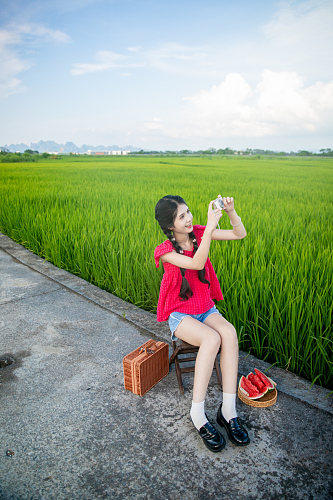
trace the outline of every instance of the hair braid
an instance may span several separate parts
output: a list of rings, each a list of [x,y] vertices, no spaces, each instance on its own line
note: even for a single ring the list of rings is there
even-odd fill
[[[185,277],[185,271],[187,271],[183,268],[180,268],[180,270],[182,277],[181,287],[180,292],[180,296],[183,300],[187,300],[189,298],[193,295],[193,293],[188,282]],[[183,254],[183,251],[179,244],[174,237],[172,232],[169,228],[164,228],[163,231],[164,233],[172,244],[177,253],[182,254]]]
[[[203,269],[199,270],[198,271],[198,275],[199,279],[202,283],[207,284],[210,288],[210,283],[205,277],[205,266]],[[192,231],[189,236],[192,240],[193,244],[194,255],[198,249],[198,245],[194,232]]]

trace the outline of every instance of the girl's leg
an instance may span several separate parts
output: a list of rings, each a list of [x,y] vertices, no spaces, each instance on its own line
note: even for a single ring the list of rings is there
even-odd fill
[[[196,358],[193,391],[192,405],[190,415],[193,423],[207,447],[212,451],[217,452],[222,450],[225,445],[225,441],[223,437],[219,432],[207,419],[204,407],[207,388],[212,372],[215,359],[218,351],[221,345],[221,337],[215,330],[190,317],[185,317],[178,326],[175,333],[178,338],[188,343],[199,347],[198,353]]]
[[[236,393],[238,368],[238,342],[237,333],[233,325],[220,315],[221,314],[212,314],[206,319],[204,324],[216,331],[220,335],[222,346],[220,360],[223,385],[223,392],[232,394]]]
[[[193,389],[193,402],[197,403],[204,402],[208,385],[212,372],[215,359],[218,351],[221,345],[221,337],[217,331],[191,317],[186,317],[181,321],[174,334],[180,339],[194,346],[199,346],[199,350],[196,358],[194,378]]]
[[[238,342],[236,330],[231,323],[230,323],[219,314],[213,313],[204,322],[220,334],[222,344],[220,360],[223,386],[223,402],[221,410],[223,415],[227,422],[231,419],[237,417],[236,402],[237,377],[238,371]]]
[[[225,427],[230,439],[235,445],[242,446],[248,445],[250,441],[247,431],[239,422],[237,417],[236,402],[237,377],[238,371],[238,342],[236,330],[233,325],[220,315],[213,313],[205,321],[205,323],[219,333],[222,340],[221,355],[221,368],[223,384],[223,402],[219,407],[217,414],[217,423]]]

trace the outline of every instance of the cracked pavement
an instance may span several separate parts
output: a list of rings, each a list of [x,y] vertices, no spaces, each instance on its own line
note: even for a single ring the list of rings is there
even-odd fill
[[[124,389],[122,365],[123,357],[152,337],[169,342],[169,333],[165,325],[157,323],[155,315],[139,309],[43,260],[0,233],[0,357],[11,356],[14,362],[0,369],[0,499],[183,499],[332,499],[332,439],[333,417],[332,397],[328,390],[311,384],[307,381],[241,352],[239,372],[245,374],[256,366],[269,374],[278,383],[278,401],[273,407],[261,409],[248,406],[238,400],[239,414],[249,431],[251,445],[238,449],[227,440],[227,446],[221,453],[213,454],[204,445],[189,418],[193,374],[184,375],[185,395],[180,394],[174,369],[142,398]],[[221,390],[213,373],[209,386],[206,403],[207,415],[216,423],[216,410],[221,400]]]

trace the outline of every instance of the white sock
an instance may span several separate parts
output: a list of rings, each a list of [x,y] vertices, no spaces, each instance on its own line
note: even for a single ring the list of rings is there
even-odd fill
[[[236,404],[236,394],[232,394],[223,392],[222,415],[228,423],[230,419],[237,417]]]
[[[194,425],[198,430],[208,421],[204,409],[205,401],[198,403],[192,401],[192,407],[191,405],[190,415]]]

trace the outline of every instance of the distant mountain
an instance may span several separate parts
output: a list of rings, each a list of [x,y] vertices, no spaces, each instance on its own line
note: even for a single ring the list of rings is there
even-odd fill
[[[47,152],[68,153],[86,153],[90,150],[95,152],[102,151],[110,151],[121,150],[135,152],[141,149],[130,145],[120,147],[116,145],[107,146],[101,145],[96,146],[83,144],[83,145],[79,147],[75,143],[71,142],[67,142],[63,145],[51,140],[47,141],[31,142],[30,145],[22,143],[16,144],[4,145],[3,148],[5,148],[11,152],[19,152],[23,153],[27,149],[35,150],[41,153]]]

